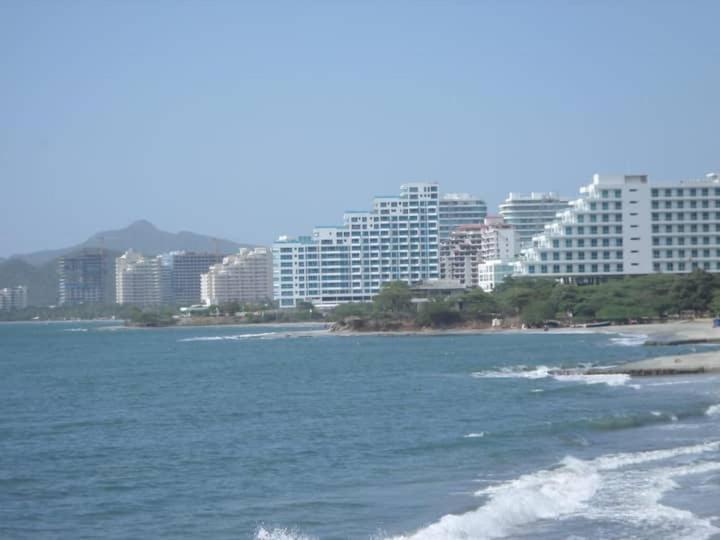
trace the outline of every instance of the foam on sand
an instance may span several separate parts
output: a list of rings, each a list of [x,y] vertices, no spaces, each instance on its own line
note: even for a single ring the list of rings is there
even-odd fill
[[[661,537],[704,539],[720,532],[708,519],[702,519],[688,511],[661,505],[660,500],[667,491],[677,486],[672,478],[720,470],[720,461],[700,461],[696,463],[648,468],[647,465],[683,456],[696,456],[720,450],[720,441],[703,444],[662,450],[605,455],[590,461],[567,457],[555,468],[524,475],[514,480],[481,490],[475,495],[489,497],[484,505],[465,514],[444,516],[434,523],[407,536],[397,536],[396,540],[484,539],[501,538],[527,531],[526,526],[539,520],[559,520],[577,517],[617,522],[632,536],[630,529],[636,525],[656,532]],[[644,466],[637,469],[626,469],[638,465]]]

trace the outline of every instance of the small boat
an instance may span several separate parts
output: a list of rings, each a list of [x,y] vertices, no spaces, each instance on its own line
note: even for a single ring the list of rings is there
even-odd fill
[[[589,328],[606,327],[611,325],[612,324],[608,321],[603,321],[599,322],[587,323],[583,326],[586,328]]]

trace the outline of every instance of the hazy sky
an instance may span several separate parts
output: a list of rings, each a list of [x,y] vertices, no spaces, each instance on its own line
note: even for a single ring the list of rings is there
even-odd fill
[[[509,191],[554,190],[570,196],[595,173],[647,173],[657,181],[701,176],[720,167],[720,2],[716,1],[425,1],[302,2],[0,0],[0,256],[73,244],[100,230],[122,227],[142,217],[169,231],[190,230],[253,243],[269,243],[280,234],[307,234],[314,224],[339,223],[343,209],[367,209],[374,194],[394,194],[405,181],[438,180],[442,191],[468,191],[485,197],[493,210]]]

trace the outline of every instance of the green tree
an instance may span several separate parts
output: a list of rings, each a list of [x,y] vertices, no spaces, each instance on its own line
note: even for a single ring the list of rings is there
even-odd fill
[[[373,301],[374,310],[378,313],[384,315],[392,315],[396,316],[406,314],[410,312],[412,307],[411,301],[412,295],[410,288],[406,283],[399,281],[393,281],[383,285],[380,291],[375,297]]]

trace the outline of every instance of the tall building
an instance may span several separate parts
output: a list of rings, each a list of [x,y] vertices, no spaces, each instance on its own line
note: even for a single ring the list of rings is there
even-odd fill
[[[512,226],[504,222],[503,218],[499,216],[487,216],[483,224],[461,225],[451,232],[449,238],[440,242],[440,275],[442,279],[454,280],[467,287],[473,287],[478,286],[478,264],[490,260],[497,260],[509,262],[515,259],[519,253],[518,233]]]
[[[201,294],[203,303],[207,305],[216,305],[234,301],[243,302],[260,302],[272,299],[273,295],[273,266],[272,251],[268,248],[257,248],[251,249],[243,248],[236,254],[225,257],[221,263],[213,265],[201,278]]]
[[[449,238],[451,231],[461,225],[482,224],[487,214],[487,204],[482,200],[469,194],[463,193],[448,193],[442,195],[439,201],[438,217],[439,223],[439,232],[438,237],[440,241]]]
[[[544,193],[534,192],[529,194],[511,193],[500,206],[500,213],[506,222],[517,230],[520,244],[524,247],[530,244],[532,237],[543,232],[545,225],[552,222],[558,213],[568,208],[569,203],[567,199],[559,197],[556,193]]]
[[[682,273],[698,268],[714,272],[720,271],[720,177],[712,174],[701,180],[682,181],[652,186],[645,175],[608,176],[594,175],[592,183],[580,190],[581,196],[551,224],[546,227],[544,233],[534,238],[531,247],[525,250],[518,271],[523,275],[555,277],[579,282],[594,281],[611,276],[646,274],[657,272]]]
[[[171,284],[173,303],[185,306],[201,303],[202,299],[201,290],[201,276],[209,271],[211,266],[222,262],[225,255],[208,253],[182,252],[171,252],[167,257],[171,270]]]
[[[485,225],[479,224],[468,224],[459,226],[450,232],[449,238],[442,240],[440,244],[440,278],[446,280],[453,280],[466,287],[472,287],[477,285],[477,265],[481,261],[482,243],[482,235]]]
[[[27,286],[22,285],[0,289],[0,311],[7,311],[26,308],[28,304],[27,295],[28,290]]]
[[[126,253],[116,259],[116,303],[121,304],[132,304],[140,306],[151,306],[171,303],[171,274],[169,266],[163,262],[163,256],[146,257],[129,249]]]
[[[110,276],[108,257],[103,249],[86,248],[77,253],[61,257],[58,262],[59,288],[59,305],[100,304],[114,302],[113,288]]]
[[[480,257],[483,261],[498,260],[508,262],[513,260],[520,254],[520,247],[519,234],[516,228],[505,222],[501,216],[491,216],[486,219],[481,231],[481,248]]]
[[[383,283],[396,280],[412,283],[439,277],[438,262],[438,185],[434,183],[411,183],[403,185],[399,196],[375,197],[371,211],[345,213],[342,226],[315,227],[312,236],[293,238],[281,237],[273,246],[273,270],[274,296],[282,307],[294,307],[298,301],[308,301],[318,305],[331,306],[346,302],[371,300],[377,293]]]

